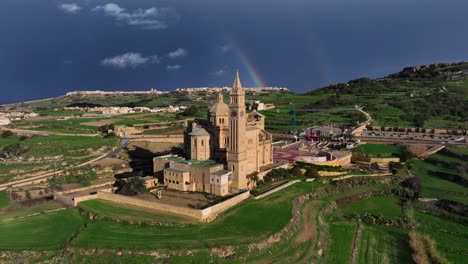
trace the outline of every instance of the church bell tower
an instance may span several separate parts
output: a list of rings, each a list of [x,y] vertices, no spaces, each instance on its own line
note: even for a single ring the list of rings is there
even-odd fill
[[[245,95],[244,89],[242,87],[239,76],[239,72],[237,71],[236,76],[230,95],[230,100],[229,109],[230,113],[229,130],[229,144],[227,162],[228,160],[228,169],[233,171],[232,184],[231,186],[234,192],[238,191],[242,189],[247,189],[247,183],[248,183],[246,171],[247,171],[247,164],[246,153],[247,149],[246,138],[246,118]]]

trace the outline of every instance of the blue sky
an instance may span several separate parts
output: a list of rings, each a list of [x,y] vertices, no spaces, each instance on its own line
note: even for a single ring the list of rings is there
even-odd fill
[[[440,62],[468,60],[468,36],[466,29],[468,25],[468,1],[460,0],[394,0],[390,1],[360,0],[287,0],[129,0],[123,1],[79,0],[64,1],[60,0],[1,0],[0,5],[0,103],[13,102],[60,95],[73,90],[141,90],[151,89],[170,90],[181,87],[231,86],[235,70],[239,69],[244,87],[254,87],[260,85],[287,87],[297,92],[304,92],[333,83],[343,82],[360,77],[379,77],[395,72],[406,66]]]

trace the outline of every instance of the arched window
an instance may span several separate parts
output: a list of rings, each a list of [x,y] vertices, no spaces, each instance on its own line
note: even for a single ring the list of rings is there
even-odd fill
[[[204,140],[201,140],[201,146],[204,146]]]

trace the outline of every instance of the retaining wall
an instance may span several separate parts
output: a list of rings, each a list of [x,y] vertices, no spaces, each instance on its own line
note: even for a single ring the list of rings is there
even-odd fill
[[[250,191],[246,191],[246,192],[240,194],[234,197],[212,206],[203,210],[205,215],[208,214],[218,214],[232,207],[249,198],[250,196]]]
[[[253,198],[256,200],[260,199],[276,192],[283,189],[288,187],[298,182],[300,182],[300,180],[294,180],[282,185],[275,188],[262,194],[255,197]]]
[[[57,192],[54,192],[54,199],[59,201],[69,206],[75,206],[75,203],[72,198],[67,197],[61,193]]]

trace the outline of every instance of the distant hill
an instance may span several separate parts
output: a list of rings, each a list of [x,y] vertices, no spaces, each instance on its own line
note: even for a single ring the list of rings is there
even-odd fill
[[[372,124],[377,126],[441,128],[456,129],[466,129],[468,125],[468,62],[459,62],[455,63],[441,63],[403,68],[402,71],[378,79],[360,78],[344,83],[335,84],[300,95],[292,95],[288,93],[273,92],[254,96],[248,95],[247,100],[253,99],[275,104],[279,106],[290,105],[293,100],[297,108],[314,109],[328,109],[351,108],[357,105],[363,106],[377,120]],[[9,109],[43,110],[59,108],[66,106],[126,106],[165,107],[173,105],[197,106],[201,109],[206,108],[216,100],[216,95],[204,91],[196,93],[183,93],[173,92],[159,95],[145,94],[124,94],[120,95],[100,94],[68,96],[61,96],[55,98],[8,105]]]
[[[329,108],[358,105],[363,105],[377,120],[373,125],[384,126],[414,126],[421,127],[462,129],[468,127],[468,62],[461,62],[457,63],[441,63],[405,68],[399,72],[385,77],[372,80],[366,77],[349,81],[348,83],[340,83],[309,92],[308,95],[315,95],[324,98],[308,105],[309,108]]]

